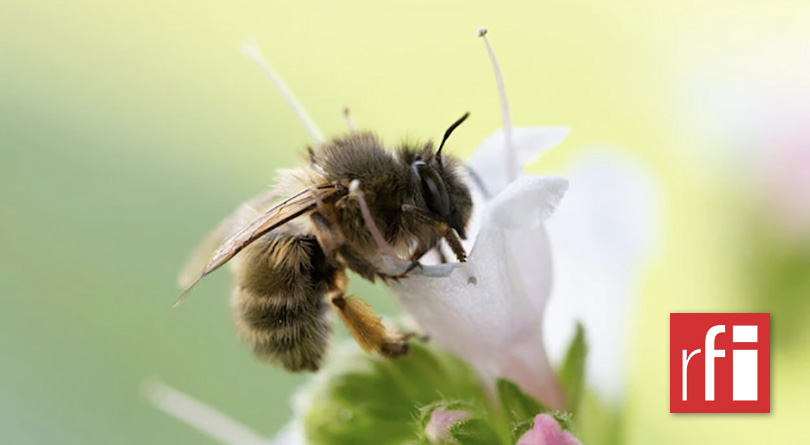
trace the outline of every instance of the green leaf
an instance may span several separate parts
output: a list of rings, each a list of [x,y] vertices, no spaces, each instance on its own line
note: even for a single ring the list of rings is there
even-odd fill
[[[502,409],[512,423],[517,423],[522,422],[528,419],[532,419],[538,414],[543,413],[548,411],[546,407],[532,397],[523,392],[515,383],[507,379],[502,378],[497,380],[497,389]]]
[[[478,417],[473,417],[460,422],[454,425],[450,429],[450,435],[459,445],[496,445],[504,443],[493,428],[488,420]]]
[[[575,414],[582,395],[584,380],[584,373],[587,350],[584,328],[581,322],[577,322],[576,331],[566,354],[560,373],[559,377],[562,383],[568,409],[570,412]]]
[[[626,443],[625,430],[626,421],[624,404],[602,399],[592,391],[586,389],[576,415],[576,435],[583,444],[596,443],[604,445],[620,445]]]
[[[392,360],[366,354],[355,348],[347,352],[333,354],[332,360],[310,384],[299,398],[306,407],[300,414],[303,418],[308,443],[312,445],[398,445],[414,442],[422,430],[419,408],[444,400],[460,400],[475,406],[487,407],[487,400],[477,375],[464,363],[426,343],[413,342],[408,356]]]
[[[574,426],[573,419],[573,415],[567,411],[562,411],[556,410],[550,414],[560,425],[562,429],[568,431],[572,431]]]
[[[529,430],[533,428],[534,424],[534,418],[532,418],[513,424],[512,433],[512,439],[514,443]]]

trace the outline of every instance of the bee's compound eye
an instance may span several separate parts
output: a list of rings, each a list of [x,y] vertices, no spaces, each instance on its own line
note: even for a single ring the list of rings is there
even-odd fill
[[[449,216],[451,209],[450,198],[445,183],[439,174],[435,169],[423,162],[415,162],[412,167],[419,179],[421,191],[423,197],[429,209],[438,215],[444,220]]]

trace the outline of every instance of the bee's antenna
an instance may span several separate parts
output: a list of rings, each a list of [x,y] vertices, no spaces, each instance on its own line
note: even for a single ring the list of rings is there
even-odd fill
[[[455,129],[469,117],[470,113],[466,111],[466,113],[451,125],[446,131],[444,135],[438,150],[437,151],[436,156],[441,166],[441,152],[446,141]]]

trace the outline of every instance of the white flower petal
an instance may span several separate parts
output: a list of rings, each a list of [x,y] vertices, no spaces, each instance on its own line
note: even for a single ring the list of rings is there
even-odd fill
[[[568,188],[568,181],[562,178],[531,176],[522,176],[511,184],[490,202],[486,215],[496,226],[506,230],[506,241],[510,248],[511,255],[518,260],[513,266],[519,273],[526,296],[537,312],[542,312],[551,290],[552,274],[551,252],[546,232],[542,224],[555,210]],[[469,256],[477,255],[475,247]]]
[[[546,344],[553,362],[561,360],[573,334],[576,319],[583,322],[589,346],[586,376],[599,392],[617,402],[623,392],[629,337],[627,328],[631,323],[631,301],[636,291],[641,268],[650,255],[658,224],[657,204],[660,200],[654,181],[634,160],[615,152],[603,151],[589,154],[577,161],[567,176],[571,179],[571,189],[566,196],[565,204],[547,224],[552,241],[555,264],[555,279],[554,294],[548,306],[545,328]]]
[[[550,279],[550,261],[549,248],[541,222],[550,215],[567,187],[567,182],[561,179],[526,176],[512,183],[485,210],[484,223],[467,262],[424,267],[397,283],[392,283],[392,289],[404,307],[434,341],[474,365],[489,381],[502,376],[512,379],[527,391],[552,406],[560,406],[561,402],[553,373],[542,346],[542,322],[544,305],[548,295]],[[496,216],[503,212],[517,214],[517,219]]]
[[[545,307],[551,293],[553,272],[551,249],[545,227],[541,225],[531,230],[508,233],[507,238],[512,255],[518,260],[514,266],[517,270],[522,280],[523,286],[526,291],[526,296],[536,313],[544,313]]]
[[[522,176],[517,179],[488,203],[488,216],[499,227],[510,230],[522,230],[536,228],[553,213],[568,188],[568,182],[565,178],[533,176]]]
[[[499,129],[487,137],[477,148],[468,164],[481,180],[490,196],[495,196],[506,187],[508,183],[503,131]],[[526,164],[535,160],[545,151],[560,143],[569,134],[569,129],[565,127],[521,127],[513,129],[513,147],[518,165],[518,171],[521,171]]]

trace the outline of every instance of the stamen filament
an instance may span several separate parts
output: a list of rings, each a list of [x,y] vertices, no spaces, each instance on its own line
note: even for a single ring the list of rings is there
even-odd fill
[[[517,162],[513,147],[512,126],[511,115],[508,104],[503,78],[496,58],[493,50],[486,36],[487,32],[487,28],[479,28],[477,35],[483,39],[490,59],[499,93],[499,97],[501,106],[502,124],[502,129],[504,137],[504,145],[506,158],[507,176],[508,183],[516,179],[518,175]]]
[[[142,392],[149,401],[159,409],[220,442],[227,445],[266,445],[268,441],[249,428],[209,405],[177,390],[160,380],[145,381],[142,387]]]
[[[343,112],[346,122],[348,128],[351,133],[356,132],[357,127],[348,107],[343,107]]]
[[[325,141],[323,134],[314,122],[293,93],[287,86],[283,79],[266,60],[256,42],[255,39],[251,39],[240,47],[241,51],[258,65],[270,81],[288,104],[309,133],[315,142],[319,144]]]

